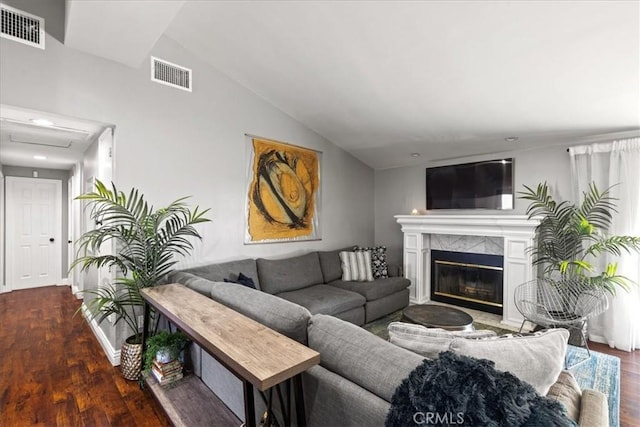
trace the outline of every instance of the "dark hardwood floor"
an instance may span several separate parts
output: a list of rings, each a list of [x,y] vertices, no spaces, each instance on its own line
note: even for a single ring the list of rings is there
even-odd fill
[[[92,332],[82,317],[73,314],[80,303],[71,293],[69,287],[59,286],[12,292],[0,295],[0,359],[2,363],[0,371],[0,426],[167,426],[167,421],[153,399],[140,389],[136,382],[124,380],[118,369],[110,364]],[[640,350],[630,353],[613,349],[603,344],[589,343],[593,350],[621,357],[621,396],[620,419],[622,427],[640,427]]]
[[[117,367],[111,365],[89,327],[80,314],[73,316],[80,303],[71,293],[68,286],[52,286],[37,289],[16,291],[0,295],[0,359],[2,363],[0,374],[0,425],[8,427],[23,426],[166,426],[167,422],[154,400],[141,390],[136,382],[124,380]]]

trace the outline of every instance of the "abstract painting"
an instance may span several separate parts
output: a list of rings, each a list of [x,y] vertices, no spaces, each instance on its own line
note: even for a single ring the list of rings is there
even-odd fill
[[[320,239],[318,222],[320,177],[320,152],[306,148],[257,137],[250,137],[249,182],[247,198],[247,223],[245,243],[281,242]]]

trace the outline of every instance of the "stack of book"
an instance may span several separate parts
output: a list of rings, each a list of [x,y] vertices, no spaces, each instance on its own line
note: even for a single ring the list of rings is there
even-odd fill
[[[164,385],[170,383],[179,379],[183,378],[183,373],[182,366],[177,359],[167,363],[161,363],[154,359],[152,369],[151,371],[154,376],[160,385]]]

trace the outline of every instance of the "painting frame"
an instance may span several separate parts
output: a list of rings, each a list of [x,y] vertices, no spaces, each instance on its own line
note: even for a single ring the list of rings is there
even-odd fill
[[[272,139],[249,134],[245,134],[247,158],[246,165],[245,212],[245,227],[244,244],[280,243],[321,240],[320,220],[321,210],[321,184],[322,152],[314,149]]]

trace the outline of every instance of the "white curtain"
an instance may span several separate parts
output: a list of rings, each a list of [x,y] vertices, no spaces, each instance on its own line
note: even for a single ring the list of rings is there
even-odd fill
[[[579,203],[582,199],[582,193],[586,191],[590,182],[595,182],[600,191],[612,186],[611,195],[616,198],[617,213],[613,213],[612,228],[608,231],[613,235],[625,235],[640,236],[640,138],[628,139],[569,148],[570,155],[574,202]],[[621,257],[610,257],[606,262],[618,262],[618,273],[630,279],[634,284],[630,293],[620,289],[615,296],[611,298],[609,311],[588,323],[590,339],[607,343],[612,347],[627,351],[640,348],[640,257],[637,253],[627,254],[625,251]]]

